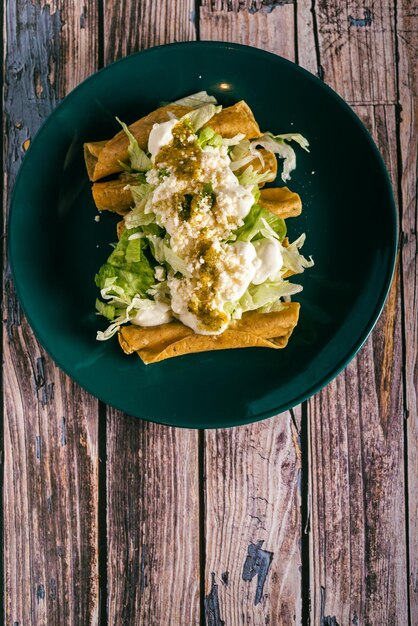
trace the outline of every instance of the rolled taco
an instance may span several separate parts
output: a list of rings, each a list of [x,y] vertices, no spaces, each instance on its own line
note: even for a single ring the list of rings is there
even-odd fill
[[[119,161],[126,162],[128,159],[128,139],[125,132],[121,131],[108,141],[90,142],[84,144],[85,163],[89,177],[93,182],[124,170]],[[259,127],[250,109],[246,103],[242,101],[224,109],[210,119],[206,125],[211,127],[216,132],[222,132],[223,137],[230,138],[242,132],[249,139],[255,138],[261,135]],[[154,111],[130,125],[129,129],[138,142],[139,145],[144,151],[147,147],[149,134],[154,124],[166,121],[172,116],[180,117],[190,111],[190,107],[170,104]]]
[[[302,211],[302,203],[300,197],[297,193],[291,191],[286,187],[282,187],[280,188],[272,188],[262,189],[260,192],[260,197],[258,201],[259,205],[283,219],[300,215]]]
[[[247,313],[239,320],[234,321],[226,331],[219,335],[200,335],[195,333],[188,327],[177,321],[162,325],[148,328],[131,325],[122,327],[119,332],[119,343],[126,354],[137,353],[145,364],[153,363],[177,356],[200,352],[235,348],[262,347],[278,349],[285,347],[298,321],[300,304],[295,302],[284,303],[279,311],[267,313],[261,313],[256,311]]]
[[[121,173],[117,179],[101,182],[97,182],[92,185],[92,192],[94,201],[97,208],[101,211],[105,210],[117,213],[124,216],[134,205],[132,194],[128,185],[137,183],[135,177],[127,173]]]
[[[212,128],[217,133],[221,134],[225,138],[231,138],[242,132],[247,139],[253,139],[261,136],[260,128],[249,106],[244,101],[240,101],[232,106],[224,108],[218,113],[213,116],[204,126]]]
[[[136,181],[135,177],[127,173],[123,172],[115,179],[107,181],[101,181],[97,182],[92,185],[92,192],[94,201],[97,208],[101,211],[105,210],[117,213],[121,215],[126,215],[134,204],[131,192],[129,188],[129,184],[135,185]],[[263,149],[260,150],[262,158],[256,158],[250,163],[256,172],[261,173],[270,172],[269,181],[274,180],[277,174],[277,160],[274,154]],[[245,169],[245,166],[236,171],[238,175]]]
[[[113,174],[124,171],[119,161],[125,162],[129,160],[128,149],[129,142],[126,134],[121,130],[111,139],[106,141],[90,142],[84,144],[84,151],[86,167],[90,180],[96,181]],[[138,120],[129,126],[129,129],[136,139],[140,147],[144,150],[147,148],[149,134],[154,124],[163,122],[169,120],[172,115],[180,117],[190,111],[190,107],[181,106],[181,105],[170,104],[159,108]]]

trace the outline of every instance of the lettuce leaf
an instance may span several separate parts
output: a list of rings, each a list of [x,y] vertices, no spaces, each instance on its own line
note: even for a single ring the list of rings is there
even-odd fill
[[[307,236],[303,234],[293,242],[286,247],[282,247],[283,266],[289,270],[297,274],[302,273],[307,268],[314,266],[314,262],[312,257],[306,258],[298,251],[303,245]]]
[[[152,168],[152,164],[150,158],[146,154],[140,147],[137,141],[131,132],[126,124],[116,117],[116,119],[123,129],[127,136],[129,141],[128,152],[132,169],[140,172],[147,171]]]
[[[244,225],[235,231],[234,235],[238,241],[251,241],[259,239],[265,236],[262,232],[265,228],[266,223],[274,232],[279,240],[281,241],[285,238],[287,230],[285,221],[267,210],[256,204],[255,203],[244,220]]]
[[[236,309],[234,316],[244,313],[248,311],[255,310],[278,303],[282,298],[291,296],[302,291],[302,286],[282,279],[275,281],[267,281],[259,285],[253,285],[251,284],[240,300]]]
[[[140,226],[151,224],[155,219],[154,213],[150,212],[145,212],[148,203],[151,199],[152,193],[154,189],[154,186],[146,183],[145,184],[135,185],[129,185],[129,188],[132,194],[135,206],[125,217],[125,223],[128,228],[134,228]]]
[[[290,172],[296,168],[296,154],[294,150],[287,142],[296,141],[305,151],[309,152],[309,143],[305,137],[298,133],[293,133],[277,135],[267,132],[260,137],[255,139],[250,143],[254,146],[260,146],[271,152],[278,154],[283,160],[283,170],[281,176],[284,182],[290,180]]]
[[[271,182],[272,178],[272,172],[268,171],[261,173],[255,171],[252,165],[250,165],[237,177],[241,185],[257,185],[266,182]],[[251,156],[251,160],[255,157]]]
[[[154,282],[154,271],[149,261],[144,252],[147,246],[147,242],[143,237],[139,238],[131,238],[131,236],[139,231],[139,229],[126,229],[123,233],[118,243],[106,262],[100,269],[95,278],[95,283],[100,290],[106,290],[106,295],[117,295],[127,304],[135,295],[145,296],[147,291]]]
[[[184,106],[188,106],[194,109],[202,106],[208,104],[217,104],[217,101],[215,97],[210,95],[205,91],[201,91],[187,96],[173,102],[175,104]]]
[[[158,262],[159,263],[167,263],[170,268],[176,273],[178,272],[185,276],[190,276],[190,273],[187,269],[186,262],[174,252],[164,239],[157,236],[148,235],[148,239],[151,243],[153,255]]]
[[[214,131],[211,127],[205,127],[198,132],[198,137],[197,142],[199,146],[203,149],[206,145],[212,146],[218,148],[222,145],[223,141],[222,136]]]
[[[111,304],[108,304],[98,299],[96,299],[96,311],[101,315],[105,317],[110,321],[112,321],[115,317],[115,305]]]
[[[208,104],[193,110],[189,112],[180,118],[180,120],[189,124],[192,129],[196,132],[206,124],[213,116],[221,111],[222,106],[216,106],[213,104]]]

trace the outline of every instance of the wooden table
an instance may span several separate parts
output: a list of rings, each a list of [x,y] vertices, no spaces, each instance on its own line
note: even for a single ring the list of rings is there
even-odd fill
[[[4,396],[2,476],[3,489],[4,607],[6,626],[101,624],[147,626],[274,626],[312,623],[316,626],[414,626],[418,625],[417,260],[416,166],[417,160],[417,5],[411,0],[231,0],[50,0],[5,0],[5,73],[4,96],[6,209],[19,164],[37,128],[68,91],[97,69],[133,51],[167,42],[200,39],[236,41],[267,49],[299,63],[333,87],[350,103],[372,133],[386,162],[398,201],[401,224],[399,263],[385,310],[370,339],[342,374],[309,402],[261,423],[234,429],[201,432],[164,427],[134,419],[105,406],[79,388],[53,364],[33,336],[17,302],[8,264],[5,259],[3,325]],[[361,232],[361,216],[356,216],[356,197],[368,180],[357,179],[353,155],[353,207],[359,226],[358,250],[374,234]],[[331,123],[323,132],[338,133]]]

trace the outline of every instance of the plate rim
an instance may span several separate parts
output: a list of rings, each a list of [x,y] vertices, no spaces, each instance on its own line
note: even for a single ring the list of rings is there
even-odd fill
[[[36,338],[54,363],[74,382],[98,400],[131,416],[143,420],[179,428],[198,429],[231,428],[264,420],[283,413],[314,396],[339,375],[356,356],[369,337],[376,325],[383,310],[391,288],[396,266],[400,223],[396,201],[389,174],[382,156],[373,138],[363,123],[351,107],[338,93],[316,76],[296,63],[274,53],[251,46],[231,42],[202,40],[171,43],[148,48],[123,57],[91,74],[80,83],[65,96],[44,120],[35,134],[27,151],[23,157],[14,183],[9,203],[7,226],[7,256],[15,290],[26,319]],[[211,422],[204,420],[193,426],[171,420],[162,420],[152,416],[136,413],[132,413],[125,408],[106,399],[102,394],[98,394],[87,385],[79,381],[49,348],[37,326],[27,309],[16,276],[12,237],[15,200],[21,179],[25,173],[31,152],[39,137],[79,90],[85,89],[87,85],[104,72],[126,62],[132,62],[132,58],[154,53],[163,49],[183,48],[206,47],[238,51],[243,50],[263,58],[267,57],[292,68],[310,81],[320,85],[348,114],[362,132],[371,147],[384,179],[385,190],[391,209],[391,215],[394,228],[391,229],[390,252],[382,289],[374,308],[357,340],[349,351],[317,382],[291,400],[276,407],[272,410],[263,411],[247,417],[238,418],[231,423],[225,423],[224,419],[215,417]]]

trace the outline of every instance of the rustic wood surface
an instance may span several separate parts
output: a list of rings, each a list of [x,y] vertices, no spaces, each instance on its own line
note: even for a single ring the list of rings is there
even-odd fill
[[[38,345],[17,303],[6,255],[4,259],[2,469],[3,503],[3,623],[14,626],[47,625],[223,626],[286,626],[311,623],[316,626],[416,626],[418,615],[417,216],[417,8],[411,0],[360,2],[289,0],[122,0],[118,2],[83,0],[4,0],[4,113],[5,229],[10,192],[25,149],[42,121],[69,90],[98,68],[136,50],[167,42],[197,39],[229,40],[260,47],[294,60],[335,88],[352,106],[371,132],[386,162],[398,201],[401,231],[399,263],[384,313],[365,346],[342,374],[302,407],[255,425],[201,433],[148,424],[101,405],[63,374]]]
[[[98,418],[97,401],[84,392],[55,366],[36,341],[18,305],[6,259],[4,265],[3,349],[4,373],[3,381],[4,397],[4,481],[3,502],[4,524],[4,623],[19,626],[26,624],[93,624],[98,622],[99,601],[98,566]],[[6,5],[5,79],[4,86],[4,121],[7,140],[4,148],[5,182],[4,206],[6,216],[9,197],[22,156],[35,132],[63,95],[96,69],[97,43],[97,14],[92,2],[88,8],[79,2],[67,2],[61,5],[9,1]],[[86,19],[80,29],[81,13]]]

